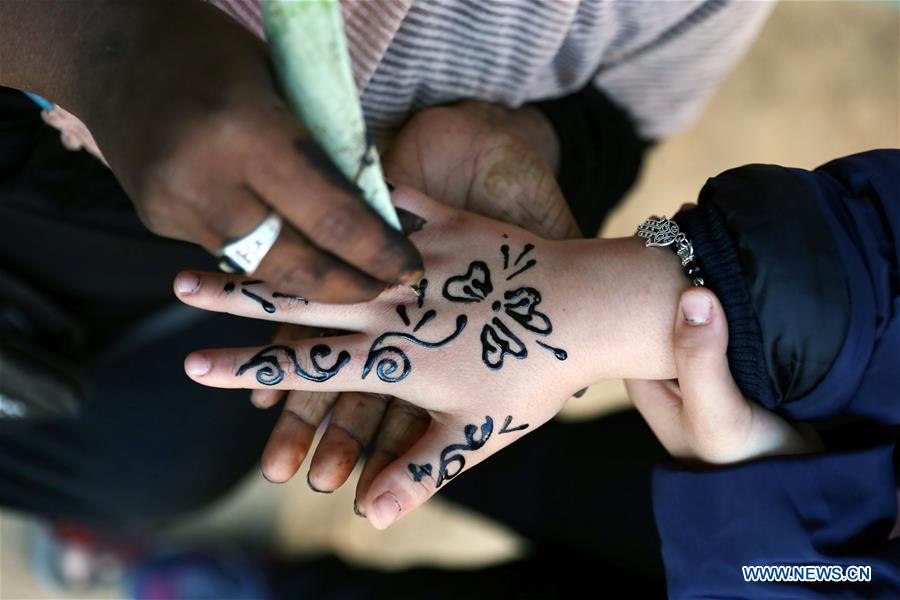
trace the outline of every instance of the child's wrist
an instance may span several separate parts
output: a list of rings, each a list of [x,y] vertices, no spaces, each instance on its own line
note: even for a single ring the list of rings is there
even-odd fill
[[[560,332],[570,338],[577,351],[569,354],[575,361],[580,382],[588,385],[600,380],[614,378],[655,379],[674,378],[675,372],[672,350],[673,324],[680,294],[690,283],[681,270],[679,261],[668,248],[645,248],[638,238],[577,240],[556,242],[557,278],[556,293],[564,294],[560,302]]]

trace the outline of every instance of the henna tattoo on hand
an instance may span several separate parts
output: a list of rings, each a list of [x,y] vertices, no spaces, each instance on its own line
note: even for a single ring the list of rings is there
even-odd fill
[[[411,463],[407,466],[415,482],[420,482],[425,476],[432,477],[432,473],[433,469],[431,464],[418,465]]]
[[[415,291],[417,296],[417,304],[418,308],[422,309],[425,299],[425,297],[428,286],[428,280],[423,278],[418,285],[414,286]]]
[[[276,312],[276,307],[272,302],[246,289],[249,286],[257,285],[264,282],[260,280],[249,280],[241,283],[242,288],[241,293],[259,303],[266,312],[271,314]]]
[[[463,452],[472,452],[481,449],[487,442],[493,433],[494,423],[492,417],[486,415],[484,424],[479,427],[474,424],[469,424],[464,427],[465,442],[447,446],[441,452],[435,485],[436,489],[459,474],[464,470],[466,462]],[[420,464],[408,463],[408,469],[414,481],[419,482],[425,477],[433,477],[434,468],[431,463]],[[526,424],[510,427],[513,419],[512,415],[508,415],[505,420],[498,434],[499,435],[525,430],[530,426]],[[477,433],[480,433],[479,437],[475,437]]]
[[[469,266],[467,272],[461,275],[451,277],[446,280],[442,290],[443,297],[451,302],[462,303],[476,303],[484,300],[493,292],[493,286],[491,282],[490,271],[486,263],[482,261],[472,261]]]
[[[376,375],[383,381],[389,383],[399,382],[408,376],[411,371],[411,366],[408,356],[398,347],[394,345],[379,347],[385,340],[394,337],[412,342],[424,348],[437,348],[450,342],[460,335],[467,323],[467,316],[459,315],[456,320],[456,328],[451,334],[440,340],[433,342],[426,341],[404,332],[388,332],[378,337],[371,346],[362,373],[362,378],[365,379],[371,371],[373,365],[377,360]]]
[[[412,332],[417,332],[422,326],[426,324],[433,319],[436,315],[436,311],[432,309],[425,312],[414,327]]]
[[[482,353],[481,357],[485,365],[492,369],[500,369],[503,365],[504,358],[507,354],[521,360],[527,357],[527,349],[521,340],[513,334],[501,320],[495,317],[490,324],[484,325],[481,334]]]
[[[510,427],[513,419],[512,415],[508,415],[506,418],[502,427],[498,433],[498,435],[501,435],[518,431],[521,431],[528,428],[529,424],[526,423],[515,427]]]
[[[411,333],[401,332],[387,332],[378,337],[371,346],[362,373],[363,380],[367,377],[376,361],[376,373],[382,381],[390,383],[398,382],[406,378],[411,371],[412,367],[409,359],[402,349],[395,345],[379,347],[387,338],[397,338],[411,342],[426,348],[436,348],[444,345],[452,341],[461,334],[467,323],[467,317],[463,315],[457,315],[455,330],[443,339],[433,342],[424,340],[412,335],[433,319],[437,314],[435,310],[429,308],[418,320]],[[418,285],[413,286],[417,292],[417,305],[420,310],[423,306],[428,285],[428,279],[422,279]],[[399,305],[394,309],[405,326],[410,327],[412,323],[408,313],[406,305]]]
[[[441,453],[435,487],[440,488],[443,483],[452,479],[464,470],[465,464],[465,458],[461,452],[475,451],[483,447],[490,437],[493,431],[493,420],[490,416],[486,416],[485,421],[480,428],[480,435],[477,439],[475,435],[479,432],[479,428],[473,424],[465,425],[464,430],[465,442],[447,446]],[[433,467],[429,462],[421,466],[410,462],[408,468],[415,481],[419,482],[425,475],[432,476]]]
[[[276,307],[274,303],[255,292],[247,289],[248,288],[265,282],[261,280],[248,280],[241,282],[241,293],[246,296],[259,303],[265,312],[272,314],[276,312]],[[272,293],[272,298],[282,298],[294,300],[308,305],[309,301],[305,298],[301,296],[286,294],[276,291]],[[234,281],[230,281],[224,285],[225,294],[231,294],[236,288]]]
[[[569,357],[567,353],[564,349],[556,348],[538,340],[535,342],[540,346],[552,352],[557,359],[561,361],[565,360]]]
[[[527,331],[542,336],[549,336],[553,330],[552,322],[548,316],[537,309],[542,300],[540,292],[533,287],[524,286],[504,291],[502,298],[493,300],[490,308],[496,314],[482,329],[480,339],[482,348],[481,359],[488,368],[497,370],[503,367],[505,356],[511,356],[521,361],[529,355],[527,347],[520,337],[515,334],[502,318],[504,314]],[[445,281],[442,291],[443,297],[453,303],[471,304],[489,300],[494,290],[490,269],[484,261],[471,261],[465,273],[450,277]],[[500,249],[502,258],[503,270],[516,269],[504,279],[509,281],[537,265],[537,259],[530,258],[519,268],[520,263],[536,248],[533,244],[526,244],[515,259],[511,259],[509,245],[503,244]],[[537,345],[550,351],[560,361],[568,359],[567,351],[537,340]]]
[[[308,372],[301,365],[294,350],[288,346],[274,345],[267,347],[260,351],[238,369],[235,375],[240,376],[251,369],[256,368],[256,380],[263,385],[276,385],[283,380],[285,372],[278,358],[278,353],[283,353],[291,363],[295,374],[309,381],[318,382],[326,381],[336,375],[350,360],[350,354],[346,351],[340,351],[334,364],[329,367],[324,366],[319,363],[319,359],[327,357],[332,353],[331,347],[324,344],[317,344],[310,349],[309,360],[312,367],[312,372]]]

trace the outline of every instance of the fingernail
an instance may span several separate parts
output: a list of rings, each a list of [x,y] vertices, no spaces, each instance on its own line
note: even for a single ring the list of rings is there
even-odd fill
[[[264,479],[268,482],[277,485],[279,485],[284,482],[281,482],[275,481],[270,478],[269,477],[266,473],[260,464],[260,472]]]
[[[383,528],[390,526],[398,517],[402,509],[401,505],[395,495],[390,492],[386,492],[377,498],[374,504],[374,509],[376,517]]]
[[[418,283],[422,278],[424,274],[424,268],[418,268],[408,271],[404,272],[399,279],[398,284],[403,284],[409,286]]]
[[[310,475],[311,474],[307,473],[307,483],[309,488],[314,492],[321,494],[329,494],[333,493],[333,490],[331,491],[322,490],[315,487],[312,483],[310,479]]]
[[[401,226],[402,230],[407,236],[421,230],[428,221],[422,217],[402,208],[397,207],[396,210]]]
[[[711,315],[711,305],[708,299],[703,293],[687,291],[682,295],[681,306],[683,317],[685,321],[692,325],[704,325],[709,323]]]
[[[180,273],[176,278],[175,286],[178,293],[184,295],[191,294],[197,291],[199,287],[200,281],[198,276],[192,273]]]
[[[361,518],[366,518],[366,515],[362,512],[360,510],[356,499],[354,499],[353,506],[353,511],[355,515]]]
[[[211,363],[208,357],[201,353],[189,354],[185,361],[185,371],[188,375],[195,376],[202,376],[209,372],[211,367]]]

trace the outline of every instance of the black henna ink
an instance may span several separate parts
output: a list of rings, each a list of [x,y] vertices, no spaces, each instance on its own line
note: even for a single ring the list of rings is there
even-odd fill
[[[396,210],[401,226],[401,230],[408,236],[423,229],[427,222],[427,220],[422,217],[404,209],[396,206]]]
[[[429,281],[423,277],[416,288],[417,298],[417,302],[418,308],[422,308],[425,300],[425,296]]]
[[[528,270],[533,267],[537,264],[536,260],[530,258],[524,266],[510,275],[506,277],[506,281],[509,281],[523,272]]]
[[[472,261],[469,266],[466,273],[449,278],[445,281],[442,291],[443,298],[456,303],[474,303],[483,301],[492,293],[493,287],[488,266],[482,261]]]
[[[493,431],[493,419],[489,416],[485,416],[485,422],[480,428],[480,437],[476,440],[475,435],[479,430],[477,426],[473,424],[466,425],[464,429],[465,443],[448,445],[441,453],[440,462],[435,487],[440,488],[443,483],[454,478],[462,472],[465,466],[465,458],[460,452],[475,451],[483,447],[490,437]],[[456,465],[455,471],[450,470],[451,465]]]
[[[413,329],[414,333],[418,331],[421,327],[433,319],[436,315],[436,310],[427,310],[422,316]]]
[[[506,417],[506,418],[502,427],[498,433],[500,435],[514,432],[523,430],[528,428],[529,424],[524,424],[514,427],[510,427],[513,417],[510,415]]]
[[[517,266],[523,257],[536,247],[532,244],[526,244],[523,249],[523,250],[518,256],[514,262],[512,266]]]
[[[425,476],[432,477],[433,466],[429,463],[422,465],[418,465],[413,463],[409,463],[408,468],[415,482],[420,482]]]
[[[521,340],[499,319],[494,317],[491,324],[487,324],[483,327],[480,338],[482,346],[482,360],[487,367],[496,370],[502,368],[505,355],[510,355],[520,360],[527,357],[527,349]]]
[[[313,372],[311,373],[303,369],[299,362],[295,351],[291,347],[280,345],[273,345],[265,348],[256,354],[238,369],[236,375],[241,376],[249,370],[258,367],[256,374],[257,381],[264,385],[276,385],[282,381],[285,373],[278,358],[277,353],[282,352],[292,364],[294,373],[306,380],[316,382],[323,382],[335,376],[350,360],[350,354],[346,351],[341,351],[334,364],[329,367],[322,366],[318,359],[328,357],[332,352],[331,348],[324,344],[317,344],[310,349],[309,358]]]
[[[540,336],[549,336],[553,330],[552,321],[547,315],[537,309],[541,302],[541,293],[533,287],[519,287],[504,292],[503,301],[495,299],[491,302],[491,310],[495,313],[503,313],[527,331]],[[507,354],[521,360],[528,356],[528,350],[525,344],[497,314],[483,327],[480,336],[482,348],[481,359],[488,368],[496,370],[502,368]],[[489,266],[482,261],[472,261],[464,274],[453,276],[445,281],[442,290],[443,298],[455,303],[476,303],[489,300],[494,290]],[[500,249],[503,260],[503,268],[520,267],[505,278],[508,282],[538,264],[535,258],[524,259],[536,248],[534,244],[525,244],[510,265],[510,246],[504,243]],[[543,342],[535,341],[542,347],[552,352],[559,361],[566,360],[568,356],[566,351]],[[504,239],[508,239],[508,234],[503,234]]]
[[[271,314],[276,312],[276,308],[274,304],[258,295],[254,293],[242,288],[242,294],[254,300],[259,303],[266,312]]]
[[[529,287],[522,287],[517,289],[505,292],[504,299],[508,302],[504,303],[504,310],[507,315],[516,321],[527,330],[540,335],[549,335],[552,331],[552,323],[546,315],[535,308],[541,303],[541,295],[536,289]]]
[[[443,339],[433,342],[426,341],[404,332],[387,332],[378,337],[371,346],[362,373],[362,379],[366,378],[370,372],[376,360],[379,362],[375,366],[377,375],[382,381],[390,383],[399,382],[408,376],[411,370],[411,364],[406,354],[396,346],[390,346],[378,347],[384,340],[393,337],[412,342],[422,347],[429,348],[435,348],[445,345],[460,335],[467,323],[467,315],[458,315],[456,322],[456,329],[449,335]],[[382,355],[397,355],[396,359],[390,356],[381,359]],[[399,375],[395,375],[400,370]]]
[[[232,281],[227,282],[224,287],[224,291],[226,294],[230,294],[234,291],[235,287],[235,283]]]
[[[405,326],[409,326],[411,322],[407,314],[405,305],[399,305],[394,309],[400,317],[403,322]]]
[[[560,348],[556,348],[544,343],[537,339],[536,342],[539,346],[551,351],[558,360],[563,361],[567,359],[568,355],[566,351]]]

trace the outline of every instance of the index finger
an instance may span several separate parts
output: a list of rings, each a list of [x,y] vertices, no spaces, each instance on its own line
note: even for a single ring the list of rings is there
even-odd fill
[[[362,198],[360,191],[346,179],[326,154],[308,135],[295,129],[293,136],[274,156],[268,156],[249,177],[250,184],[264,199],[315,245],[372,277],[389,284],[412,284],[420,278],[424,268],[421,256],[403,234],[386,223]]]

